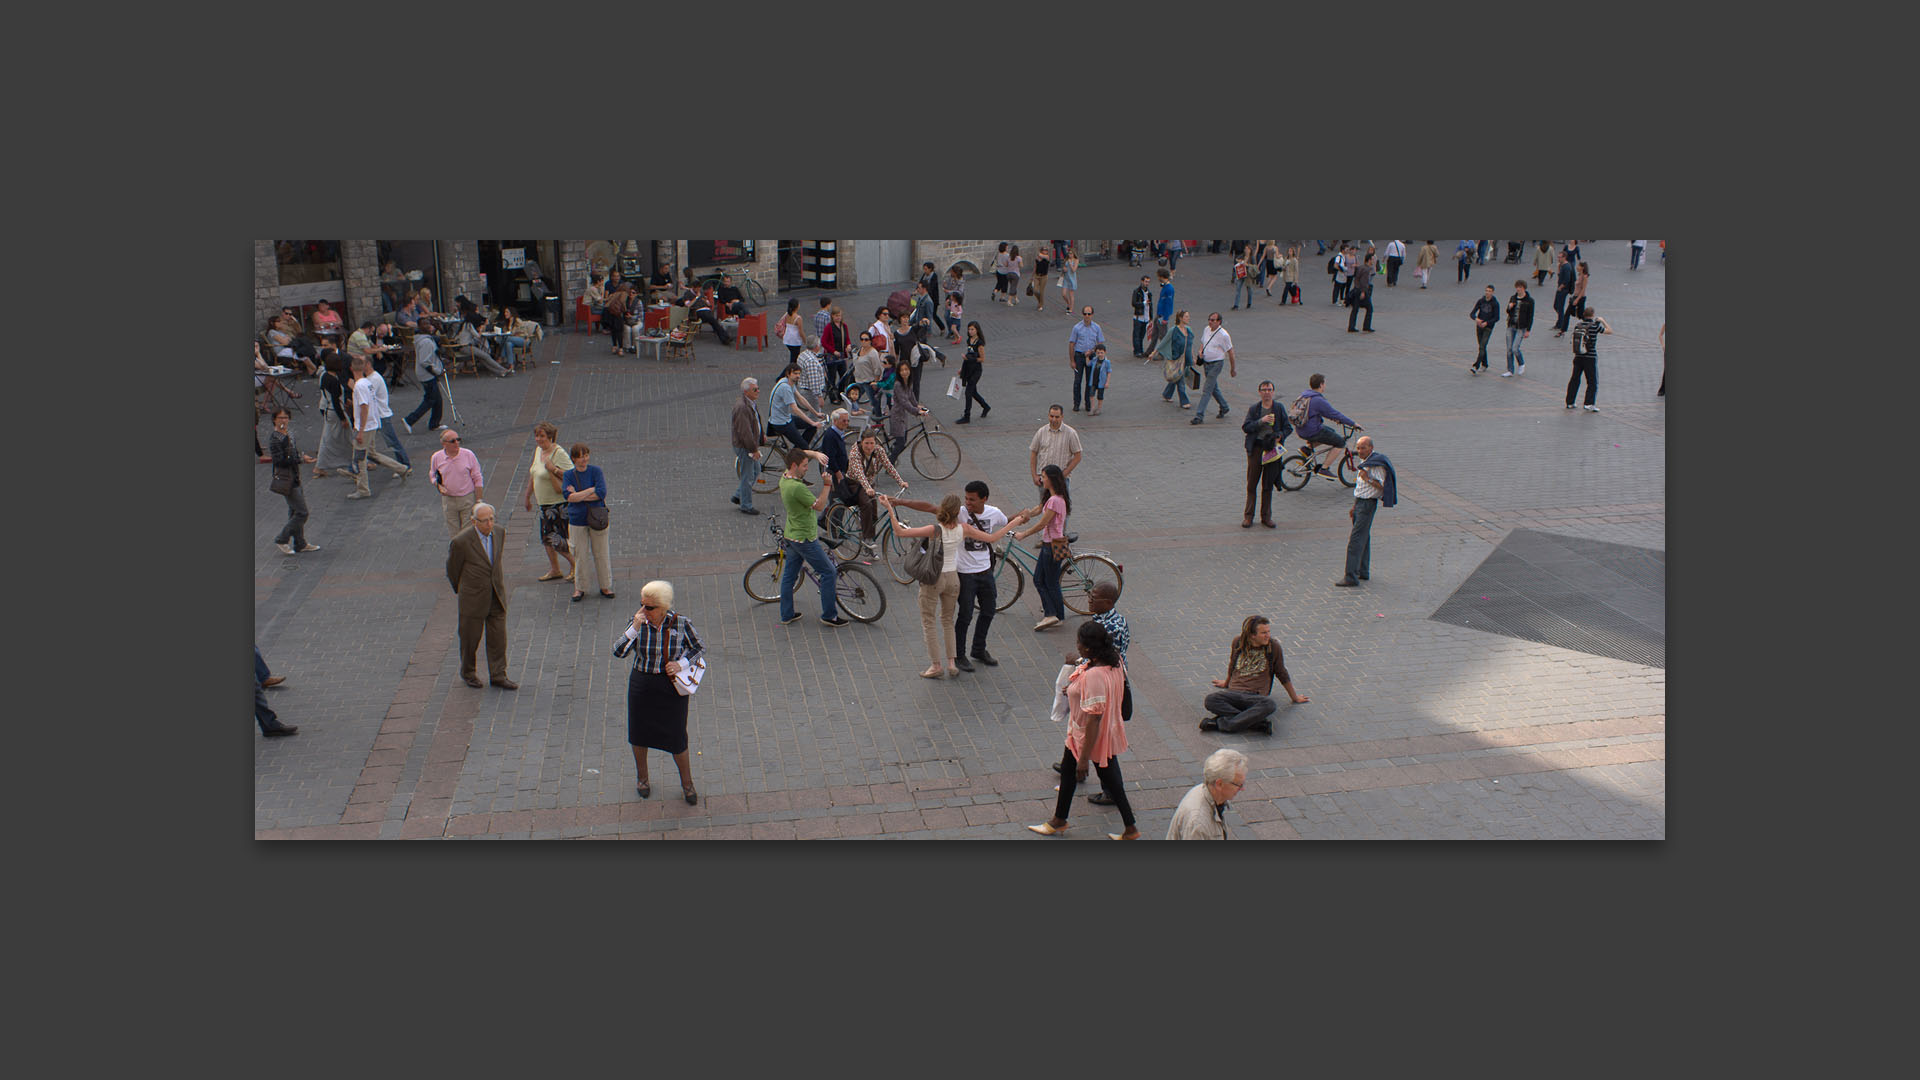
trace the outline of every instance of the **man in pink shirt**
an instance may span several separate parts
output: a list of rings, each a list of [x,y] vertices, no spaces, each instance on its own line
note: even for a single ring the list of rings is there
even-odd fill
[[[483,495],[484,480],[476,456],[461,446],[460,437],[456,431],[448,429],[441,432],[442,449],[434,453],[430,461],[430,476],[442,496],[443,509],[450,536],[456,535],[471,522],[475,505]]]

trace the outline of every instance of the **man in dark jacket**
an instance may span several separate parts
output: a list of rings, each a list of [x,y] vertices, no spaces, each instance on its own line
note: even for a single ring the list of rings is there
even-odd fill
[[[1348,332],[1357,332],[1354,325],[1361,308],[1365,308],[1367,313],[1364,328],[1365,332],[1374,332],[1371,323],[1374,308],[1371,301],[1372,277],[1374,273],[1374,262],[1369,256],[1354,273],[1348,289],[1347,302],[1350,309]]]
[[[1249,529],[1253,522],[1256,489],[1260,496],[1261,523],[1268,528],[1276,528],[1271,509],[1273,490],[1278,487],[1281,467],[1278,451],[1284,440],[1293,430],[1285,411],[1275,404],[1273,382],[1264,380],[1258,387],[1259,400],[1251,406],[1243,423],[1247,461],[1247,494],[1242,526]]]
[[[1487,285],[1482,296],[1470,311],[1470,316],[1475,323],[1478,346],[1477,356],[1470,368],[1470,373],[1475,375],[1489,366],[1486,351],[1488,341],[1500,317],[1499,307],[1493,285]]]
[[[1134,358],[1141,358],[1148,355],[1144,350],[1147,331],[1153,319],[1154,297],[1148,277],[1143,275],[1130,297],[1134,319],[1132,345]]]
[[[739,482],[731,500],[743,514],[754,515],[760,514],[752,505],[753,484],[761,472],[761,449],[766,441],[764,427],[755,403],[760,393],[757,379],[747,377],[741,383],[742,395],[736,403],[730,418],[731,445],[735,455]]]
[[[1525,364],[1522,343],[1529,334],[1533,321],[1534,303],[1529,295],[1526,279],[1520,279],[1515,282],[1516,293],[1510,297],[1506,307],[1507,347],[1507,375],[1516,374],[1524,374]]]
[[[938,307],[938,300],[940,296],[939,279],[932,262],[923,262],[922,267],[923,273],[919,282],[929,298],[928,307],[932,324],[944,331],[948,330],[947,324]]]

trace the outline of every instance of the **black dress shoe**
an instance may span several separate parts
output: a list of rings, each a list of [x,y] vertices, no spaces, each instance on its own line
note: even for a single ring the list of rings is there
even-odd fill
[[[746,515],[755,516],[759,515],[760,511],[756,508],[750,507],[743,507],[740,512]]]
[[[1200,720],[1198,726],[1200,731],[1218,731],[1218,726],[1217,717],[1209,716]]]
[[[1370,580],[1370,576],[1366,574],[1358,575],[1359,580],[1364,581]]]
[[[1333,584],[1340,587],[1355,587],[1359,584],[1357,580],[1341,579],[1335,581]]]
[[[294,725],[280,725],[275,727],[266,729],[262,732],[263,737],[275,737],[292,736],[298,734],[298,727]]]
[[[970,423],[969,418],[963,416],[955,421],[956,424],[966,424]]]
[[[467,675],[462,678],[468,686],[475,688],[482,688],[484,685],[478,677],[474,675]]]
[[[730,502],[735,505],[739,505],[739,498],[736,494],[730,497]]]
[[[955,659],[955,666],[959,671],[972,672],[976,670],[969,660],[966,656],[957,656]]]
[[[971,658],[978,661],[987,666],[998,666],[998,661],[984,650],[979,650],[971,653]]]
[[[1087,801],[1093,805],[1110,806],[1115,805],[1114,800],[1101,789],[1087,796]]]

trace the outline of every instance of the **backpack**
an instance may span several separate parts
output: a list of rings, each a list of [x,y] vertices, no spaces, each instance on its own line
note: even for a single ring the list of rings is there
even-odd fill
[[[1327,267],[1327,272],[1330,276],[1337,275],[1339,267],[1339,256],[1336,254],[1330,258]]]
[[[1287,411],[1287,417],[1291,426],[1296,429],[1304,427],[1307,419],[1309,403],[1308,395],[1302,394],[1296,398]]]

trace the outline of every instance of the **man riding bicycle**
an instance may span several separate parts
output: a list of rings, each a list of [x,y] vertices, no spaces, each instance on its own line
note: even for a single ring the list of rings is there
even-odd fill
[[[814,437],[824,420],[796,394],[801,365],[790,361],[782,377],[775,385],[771,394],[771,410],[767,425],[768,435],[782,435],[796,448],[811,448]]]
[[[1329,448],[1321,464],[1313,469],[1317,474],[1331,477],[1334,458],[1346,445],[1345,436],[1327,426],[1324,422],[1328,417],[1356,430],[1361,430],[1360,425],[1332,407],[1322,393],[1327,379],[1322,373],[1315,373],[1310,376],[1308,389],[1295,404],[1296,410],[1304,400],[1304,419],[1296,425],[1303,443],[1325,445]]]

